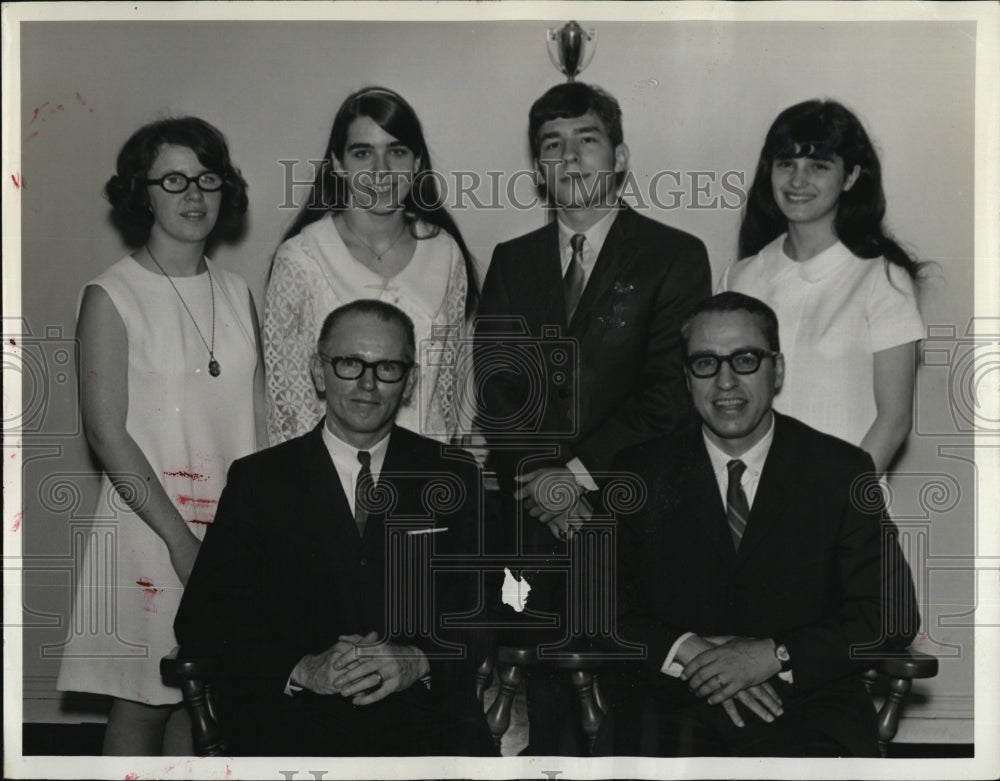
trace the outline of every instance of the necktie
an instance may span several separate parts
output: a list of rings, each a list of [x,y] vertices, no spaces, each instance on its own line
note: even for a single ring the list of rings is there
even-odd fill
[[[355,487],[355,496],[354,513],[359,535],[363,535],[365,526],[368,516],[368,508],[371,502],[367,497],[371,494],[374,484],[370,467],[371,455],[369,451],[359,451],[356,456],[361,465],[361,469],[358,475]]]
[[[582,264],[583,254],[583,245],[585,241],[585,235],[577,233],[573,235],[570,242],[572,249],[572,255],[570,263],[564,276],[563,282],[567,316],[567,323],[571,320],[578,304],[584,287],[584,273]]]
[[[749,514],[749,507],[746,495],[741,484],[741,478],[747,466],[740,460],[734,459],[727,463],[728,478],[727,497],[727,521],[733,538],[734,546],[738,549],[743,535],[745,531]]]

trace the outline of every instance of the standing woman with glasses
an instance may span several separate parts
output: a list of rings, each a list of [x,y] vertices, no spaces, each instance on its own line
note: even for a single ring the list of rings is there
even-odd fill
[[[207,525],[211,523],[230,463],[263,445],[263,379],[254,303],[245,281],[204,257],[205,245],[217,229],[238,227],[247,209],[246,183],[232,163],[223,134],[200,118],[190,117],[158,121],[141,128],[124,145],[105,191],[128,244],[142,245],[84,287],[78,321],[80,394],[84,433],[104,473],[96,517],[116,519],[115,550],[100,557],[117,565],[111,572],[98,571],[94,549],[85,556],[74,600],[74,625],[84,627],[67,642],[57,688],[106,694],[113,698],[104,741],[105,755],[191,754],[191,735],[178,690],[162,685],[158,660],[175,646],[173,619]],[[98,609],[108,609],[117,631],[109,634],[88,631],[88,616]]]
[[[725,271],[719,289],[738,291],[763,300],[777,312],[787,368],[783,388],[774,401],[774,408],[869,451],[879,472],[885,472],[911,429],[915,370],[915,344],[925,333],[914,290],[921,266],[887,234],[882,224],[886,208],[879,159],[869,137],[856,116],[836,101],[811,100],[789,107],[777,117],[766,136],[740,229],[740,258]]]
[[[469,379],[461,349],[478,299],[474,265],[459,229],[445,209],[419,119],[410,105],[397,92],[372,86],[348,96],[337,113],[310,198],[287,233],[274,258],[266,293],[263,335],[266,375],[268,436],[272,445],[309,431],[320,419],[325,408],[310,379],[309,364],[315,349],[315,336],[329,312],[355,299],[378,299],[398,306],[414,321],[418,346],[419,386],[414,400],[399,411],[398,425],[443,441],[450,441],[469,423],[460,419],[462,395]]]

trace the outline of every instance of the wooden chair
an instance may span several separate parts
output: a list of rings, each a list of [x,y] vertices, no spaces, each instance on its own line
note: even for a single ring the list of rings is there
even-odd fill
[[[192,734],[195,751],[198,756],[222,756],[228,753],[217,718],[212,697],[212,682],[216,673],[216,660],[209,657],[183,657],[178,647],[160,660],[160,673],[165,685],[181,688],[185,708],[190,717]]]
[[[913,680],[931,678],[938,673],[938,658],[909,649],[905,654],[883,659],[864,673],[864,683],[878,711],[878,738],[881,755],[885,757],[890,744],[897,734],[904,702],[911,689]],[[510,724],[512,705],[518,688],[523,680],[525,667],[540,662],[532,648],[500,645],[497,650],[498,692],[487,712],[487,722],[498,748]],[[580,698],[582,709],[582,724],[591,752],[607,711],[597,680],[598,662],[575,653],[556,662],[557,666],[570,672],[572,682]],[[485,662],[480,671],[484,676],[484,690],[489,684],[493,668]],[[883,681],[886,694],[882,695]]]
[[[887,685],[887,691],[878,713],[878,736],[880,751],[884,758],[887,754],[888,746],[895,737],[898,731],[900,716],[904,700],[911,690],[913,680],[931,678],[938,673],[938,658],[911,649],[903,656],[883,659],[874,667],[864,673],[864,684],[869,693],[877,697],[877,686],[880,678],[885,678]]]
[[[525,667],[541,663],[534,648],[525,646],[501,645],[497,648],[496,660],[498,683],[497,693],[486,714],[487,722],[497,748],[501,748],[503,736],[509,728],[514,697],[524,677]],[[580,653],[567,653],[552,663],[557,667],[568,672],[572,684],[580,699],[582,727],[588,743],[588,748],[591,752],[606,711],[606,707],[597,682],[599,662]]]
[[[213,703],[211,682],[217,672],[215,659],[185,657],[178,648],[170,653],[161,659],[160,670],[165,684],[181,688],[185,706],[190,717],[195,750],[199,756],[218,756],[228,754]],[[935,677],[939,661],[933,656],[910,650],[907,655],[884,659],[864,673],[865,684],[878,708],[878,740],[883,757],[898,731],[900,717],[913,680]],[[510,724],[512,704],[517,690],[523,680],[525,667],[539,662],[532,648],[500,645],[497,649],[496,664],[498,691],[486,714],[487,722],[498,748]],[[582,708],[582,726],[592,749],[607,709],[597,681],[598,662],[579,654],[567,654],[553,663],[568,672],[579,696]],[[477,670],[477,695],[481,702],[493,676],[493,659],[486,659]],[[886,694],[881,695],[883,680]]]

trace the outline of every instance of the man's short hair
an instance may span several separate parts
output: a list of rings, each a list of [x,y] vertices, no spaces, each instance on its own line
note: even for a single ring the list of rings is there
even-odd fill
[[[773,309],[759,299],[734,291],[726,291],[715,295],[699,303],[683,322],[680,329],[686,352],[693,320],[699,315],[704,313],[744,311],[757,318],[769,349],[775,352],[780,352],[779,332],[777,317]]]
[[[544,123],[557,119],[576,118],[592,112],[602,121],[614,148],[623,143],[622,111],[617,100],[599,87],[579,82],[568,82],[551,88],[535,101],[529,112],[529,142],[533,159],[539,159],[540,145],[539,131]]]
[[[394,322],[401,326],[406,336],[407,358],[412,361],[416,352],[414,323],[406,313],[392,304],[373,299],[358,299],[339,307],[328,314],[323,323],[318,337],[317,346],[321,349],[324,342],[337,324],[345,317],[352,314],[365,315],[372,315],[385,322]]]

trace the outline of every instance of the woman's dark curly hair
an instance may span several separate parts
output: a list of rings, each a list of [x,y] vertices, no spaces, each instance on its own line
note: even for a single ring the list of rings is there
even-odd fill
[[[417,240],[431,238],[443,230],[455,241],[462,255],[468,282],[465,306],[465,317],[471,318],[477,307],[479,295],[476,271],[472,256],[457,225],[445,207],[421,124],[415,111],[403,97],[390,89],[372,86],[353,93],[346,98],[336,114],[322,161],[317,171],[309,199],[283,237],[283,242],[299,234],[305,227],[331,213],[348,209],[349,201],[346,177],[334,170],[333,159],[343,160],[350,125],[358,118],[367,117],[407,147],[419,160],[419,166],[403,205],[410,232]],[[430,231],[417,232],[416,219],[430,226]]]
[[[105,185],[104,192],[112,206],[114,222],[129,244],[138,246],[147,240],[154,221],[145,178],[164,144],[190,148],[205,168],[223,176],[220,211],[213,235],[238,233],[248,206],[247,184],[240,172],[231,162],[225,137],[218,129],[200,118],[188,116],[160,120],[143,126],[130,137],[119,153],[116,163],[116,172]]]
[[[856,164],[859,168],[859,176],[852,187],[840,195],[834,222],[834,231],[838,239],[857,257],[868,259],[880,257],[902,268],[912,278],[919,277],[921,266],[886,231],[883,225],[886,205],[879,159],[872,142],[858,118],[840,103],[832,100],[810,100],[791,106],[780,113],[769,129],[762,148],[754,180],[749,192],[739,236],[739,257],[743,259],[754,255],[788,229],[788,223],[774,199],[771,178],[774,160],[804,157],[829,161],[834,154],[841,158],[846,172],[851,172]]]

